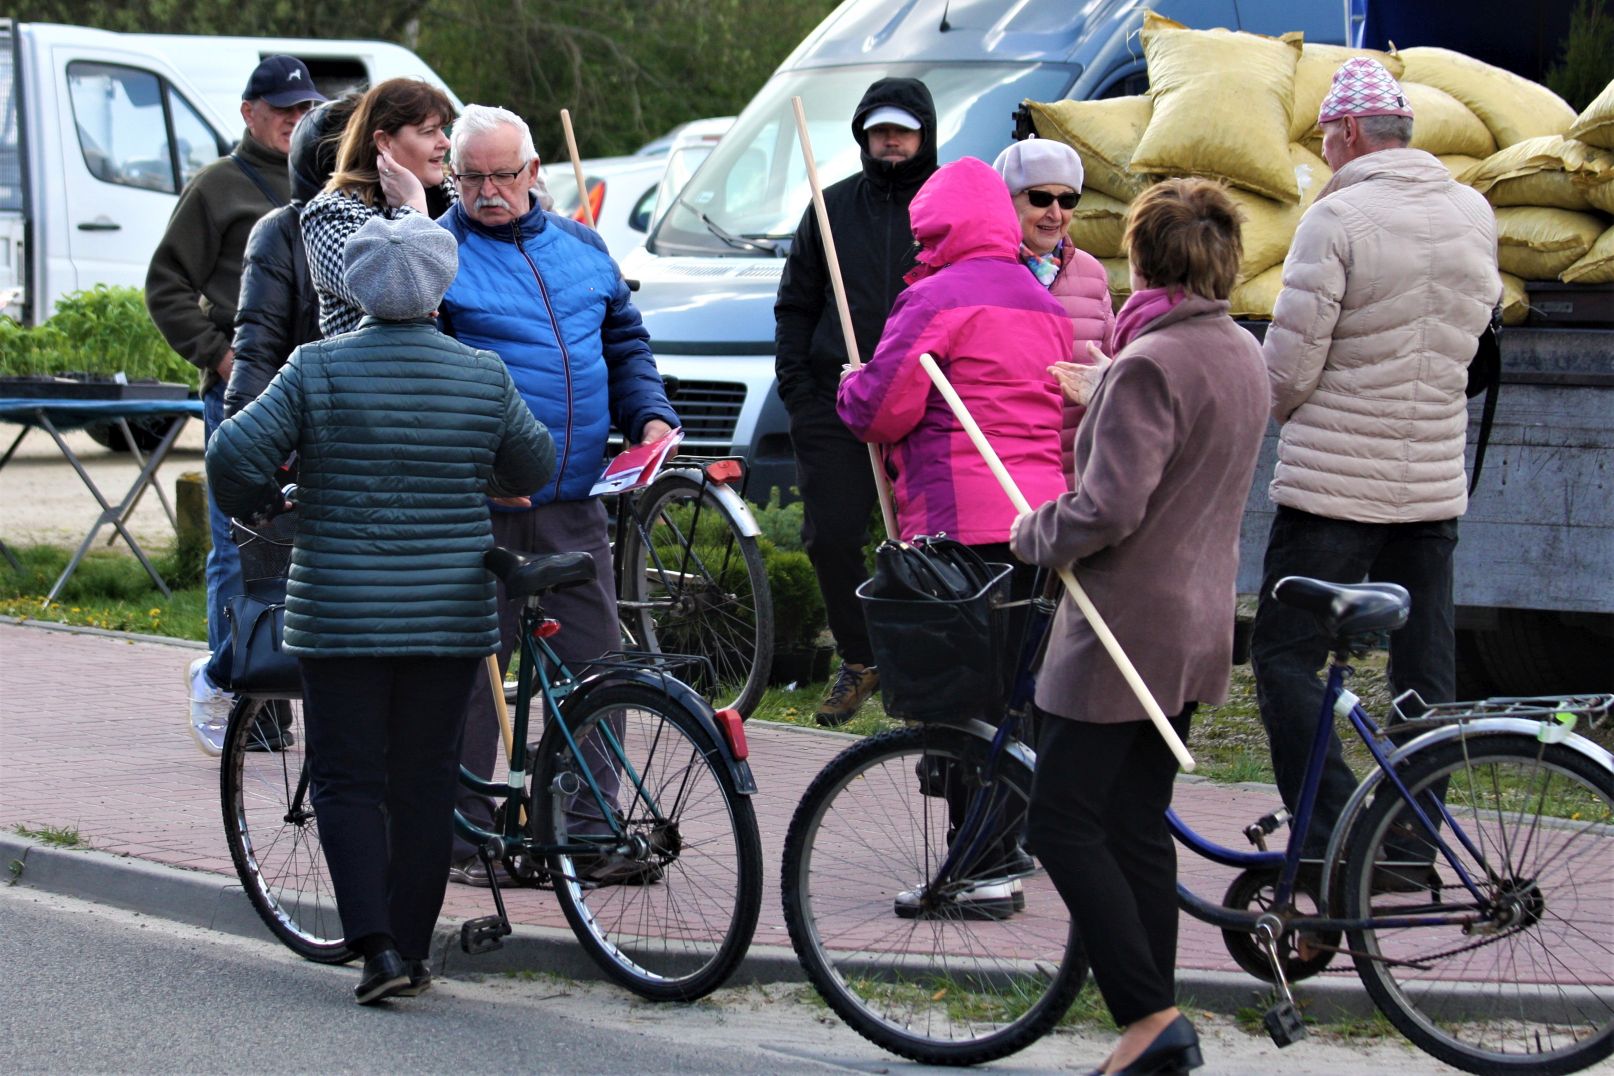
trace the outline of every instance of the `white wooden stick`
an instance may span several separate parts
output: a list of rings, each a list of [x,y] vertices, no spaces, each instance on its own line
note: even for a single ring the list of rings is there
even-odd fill
[[[581,205],[586,223],[591,227],[596,227],[591,205],[570,116],[568,109],[562,108],[560,114],[565,139],[573,168]]]
[[[857,368],[862,365],[829,220],[813,153],[803,105],[800,96],[792,96],[792,104],[820,231],[846,348],[852,367]],[[900,538],[889,480],[885,472],[879,446],[870,443],[868,449],[884,523],[888,538]]]
[[[1195,762],[1117,640],[1069,568],[1060,568],[1058,573],[1067,590],[1089,623],[1185,772],[1194,772]],[[957,417],[973,443],[1018,511],[1024,513],[1032,509],[960,398],[931,355],[922,354],[919,361]]]

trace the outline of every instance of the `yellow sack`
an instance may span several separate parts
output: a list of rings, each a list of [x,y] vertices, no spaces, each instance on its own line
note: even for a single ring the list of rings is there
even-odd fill
[[[1582,188],[1590,207],[1614,216],[1614,178],[1604,182],[1587,185]]]
[[[1132,199],[1152,185],[1154,177],[1129,173],[1128,163],[1150,120],[1153,102],[1146,95],[1099,100],[1077,101],[1069,100],[1047,103],[1026,102],[1038,134],[1064,142],[1078,152],[1084,165],[1084,191],[1095,190],[1124,202]]]
[[[1282,287],[1282,273],[1283,265],[1279,264],[1236,286],[1230,296],[1230,315],[1237,318],[1271,319],[1276,299]]]
[[[1475,167],[1481,163],[1480,159],[1471,156],[1454,154],[1438,154],[1438,159],[1451,173],[1453,177],[1457,182],[1466,184],[1466,176]]]
[[[1614,226],[1603,231],[1589,252],[1561,273],[1560,278],[1564,283],[1593,284],[1614,283]]]
[[[1602,148],[1614,150],[1614,81],[1611,81],[1580,115],[1568,132],[1568,137]]]
[[[1242,232],[1243,255],[1237,279],[1240,283],[1250,280],[1283,261],[1287,254],[1302,215],[1332,175],[1325,162],[1299,144],[1291,144],[1289,153],[1301,198],[1299,204],[1291,205],[1237,189],[1229,189],[1227,193],[1243,215]]]
[[[1495,141],[1483,122],[1464,104],[1444,91],[1435,87],[1411,82],[1402,82],[1403,91],[1413,112],[1413,136],[1410,146],[1436,155],[1459,154],[1483,158],[1492,154],[1496,148]]]
[[[1525,281],[1509,273],[1500,273],[1503,284],[1502,313],[1503,324],[1509,326],[1518,325],[1526,322],[1529,312]]]
[[[1488,129],[1500,149],[1528,138],[1566,132],[1576,119],[1572,108],[1551,90],[1516,74],[1450,50],[1434,47],[1416,47],[1399,50],[1406,81],[1434,86],[1448,93],[1474,112]]]
[[[1496,210],[1499,250],[1498,262],[1501,270],[1527,280],[1553,281],[1588,253],[1606,228],[1600,215],[1554,208],[1528,207],[1505,207]]]
[[[1096,190],[1084,190],[1078,205],[1073,212],[1069,233],[1074,245],[1099,259],[1124,257],[1123,237],[1129,208],[1127,203]]]
[[[1154,111],[1128,166],[1132,173],[1208,176],[1291,204],[1299,198],[1287,154],[1295,75],[1301,49],[1298,33],[1275,39],[1224,30],[1192,31],[1149,11],[1142,34]]]
[[[1467,175],[1466,183],[1483,193],[1494,206],[1546,206],[1574,210],[1590,209],[1586,188],[1614,179],[1614,153],[1559,136],[1542,136],[1517,143],[1489,157]]]
[[[1130,263],[1127,257],[1100,259],[1108,278],[1108,285],[1114,308],[1118,311],[1131,293]]]
[[[1346,60],[1357,57],[1377,59],[1397,80],[1401,78],[1403,66],[1399,58],[1389,53],[1368,49],[1359,49],[1336,45],[1305,42],[1295,75],[1295,87],[1289,136],[1291,142],[1302,142],[1317,126],[1317,119],[1322,103],[1331,87],[1333,76]]]

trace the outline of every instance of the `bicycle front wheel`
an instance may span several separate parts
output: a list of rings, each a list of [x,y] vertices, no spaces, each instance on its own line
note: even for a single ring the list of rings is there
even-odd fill
[[[1407,759],[1399,776],[1431,817],[1441,796],[1456,826],[1440,833],[1482,895],[1476,901],[1403,799],[1391,788],[1382,788],[1349,833],[1344,905],[1348,918],[1398,916],[1412,925],[1352,930],[1348,939],[1360,977],[1382,1013],[1417,1046],[1446,1063],[1473,1073],[1569,1073],[1591,1065],[1614,1052],[1614,775],[1571,749],[1516,735],[1487,735],[1435,744]]]
[[[732,707],[748,717],[763,695],[772,661],[774,618],[765,565],[755,537],[743,535],[716,495],[698,482],[676,473],[658,478],[639,500],[623,542],[623,576],[619,581],[619,602],[638,644],[649,651],[698,655],[709,660],[715,682],[693,684],[719,708]]]
[[[227,728],[221,768],[221,787],[224,827],[231,858],[250,903],[276,938],[301,956],[321,963],[345,963],[357,956],[346,944],[310,798],[302,702],[241,696],[234,705]]]
[[[1032,1043],[1059,1023],[1086,978],[1086,961],[1065,904],[1040,866],[1018,851],[1019,863],[1006,867],[1003,844],[981,839],[958,873],[979,876],[946,895],[920,896],[948,853],[951,823],[947,794],[954,783],[975,795],[996,797],[998,832],[1012,840],[1024,827],[1033,774],[1026,765],[1006,755],[999,759],[995,788],[983,792],[978,776],[989,744],[959,729],[925,725],[887,733],[854,744],[835,758],[811,783],[791,821],[783,854],[782,892],[785,918],[795,950],[814,985],[831,1008],[864,1037],[904,1057],[925,1063],[972,1064],[1002,1058]]]
[[[746,952],[755,930],[761,901],[762,852],[752,803],[737,791],[716,744],[694,715],[667,695],[640,685],[623,683],[591,692],[578,712],[564,712],[577,751],[568,744],[559,722],[551,721],[541,741],[534,781],[534,831],[539,843],[558,845],[593,840],[602,846],[599,854],[551,854],[556,894],[569,923],[585,950],[614,981],[651,1000],[690,1001],[707,995],[725,982]]]

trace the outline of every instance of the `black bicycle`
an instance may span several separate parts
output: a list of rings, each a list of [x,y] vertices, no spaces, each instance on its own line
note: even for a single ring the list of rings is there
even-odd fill
[[[495,549],[487,555],[487,567],[502,580],[512,600],[523,600],[519,681],[505,781],[483,781],[462,768],[460,781],[499,803],[494,830],[478,829],[456,814],[457,831],[478,844],[486,865],[501,861],[516,885],[553,889],[577,939],[611,979],[651,1000],[688,1000],[706,995],[726,981],[750,945],[760,909],[762,862],[744,734],[738,715],[720,716],[675,673],[692,660],[674,655],[618,653],[570,670],[546,641],[560,626],[542,615],[543,594],[593,579],[592,559],[585,553],[535,557]],[[232,859],[251,903],[276,937],[305,958],[344,963],[356,955],[345,944],[311,806],[301,702],[248,695],[236,703],[226,735],[221,782],[224,822]],[[472,954],[495,949],[512,930],[498,885],[494,885],[495,914],[462,923],[461,948]],[[528,744],[532,698],[540,698],[547,719],[537,744]]]

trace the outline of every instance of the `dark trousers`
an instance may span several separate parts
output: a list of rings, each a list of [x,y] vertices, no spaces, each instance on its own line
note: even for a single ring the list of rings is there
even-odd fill
[[[1088,955],[1094,978],[1116,1023],[1122,1027],[1174,1005],[1174,973],[1178,926],[1175,847],[1164,817],[1171,800],[1177,763],[1164,739],[1150,721],[1097,724],[1043,714],[1030,809],[1029,841],[1066,904]],[[1195,702],[1169,721],[1186,742]]]
[[[815,399],[792,410],[790,431],[804,511],[802,535],[805,550],[815,570],[830,629],[843,662],[868,665],[873,659],[863,612],[855,591],[868,576],[865,558],[870,539],[869,522],[878,498],[867,445],[857,440],[836,414],[832,401]]]
[[[595,659],[621,645],[606,509],[598,500],[546,504],[529,512],[493,512],[494,544],[526,553],[548,554],[586,550],[594,557],[595,583],[558,590],[543,596],[544,615],[559,622],[562,629],[548,641],[567,664]],[[486,672],[480,670],[470,689],[461,762],[469,771],[490,780],[503,745]],[[498,659],[501,676],[508,668],[518,640],[518,623],[523,604],[509,601],[501,583],[498,589],[501,643]],[[493,829],[493,804],[488,798],[462,786],[455,806],[468,821],[482,829]],[[607,799],[615,799],[619,781],[617,771],[602,755],[588,764]],[[456,862],[476,854],[477,847],[455,833],[453,857]],[[537,743],[541,729],[536,721],[542,698],[535,699],[528,742]],[[578,808],[598,816],[598,808],[590,792]],[[573,833],[585,829],[573,818]],[[592,831],[605,832],[609,828],[602,822]],[[583,744],[586,755],[599,745]]]
[[[1297,808],[1326,687],[1318,672],[1328,661],[1330,643],[1314,615],[1279,603],[1271,596],[1274,585],[1285,576],[1301,575],[1347,585],[1367,580],[1400,584],[1410,592],[1411,610],[1406,626],[1390,634],[1388,675],[1394,695],[1413,689],[1427,702],[1452,701],[1455,688],[1455,649],[1452,558],[1458,538],[1458,520],[1395,524],[1374,524],[1332,519],[1280,506],[1271,527],[1252,639],[1252,661],[1260,713],[1269,738],[1276,779],[1284,804],[1293,813]],[[1357,781],[1343,759],[1337,733],[1331,735],[1314,814],[1302,852],[1310,858],[1320,858]]]
[[[346,939],[351,942],[378,935],[392,938],[402,957],[427,959],[432,933],[443,899],[450,856],[459,747],[466,697],[481,659],[404,657],[304,659],[300,662],[303,680],[311,797]]]

